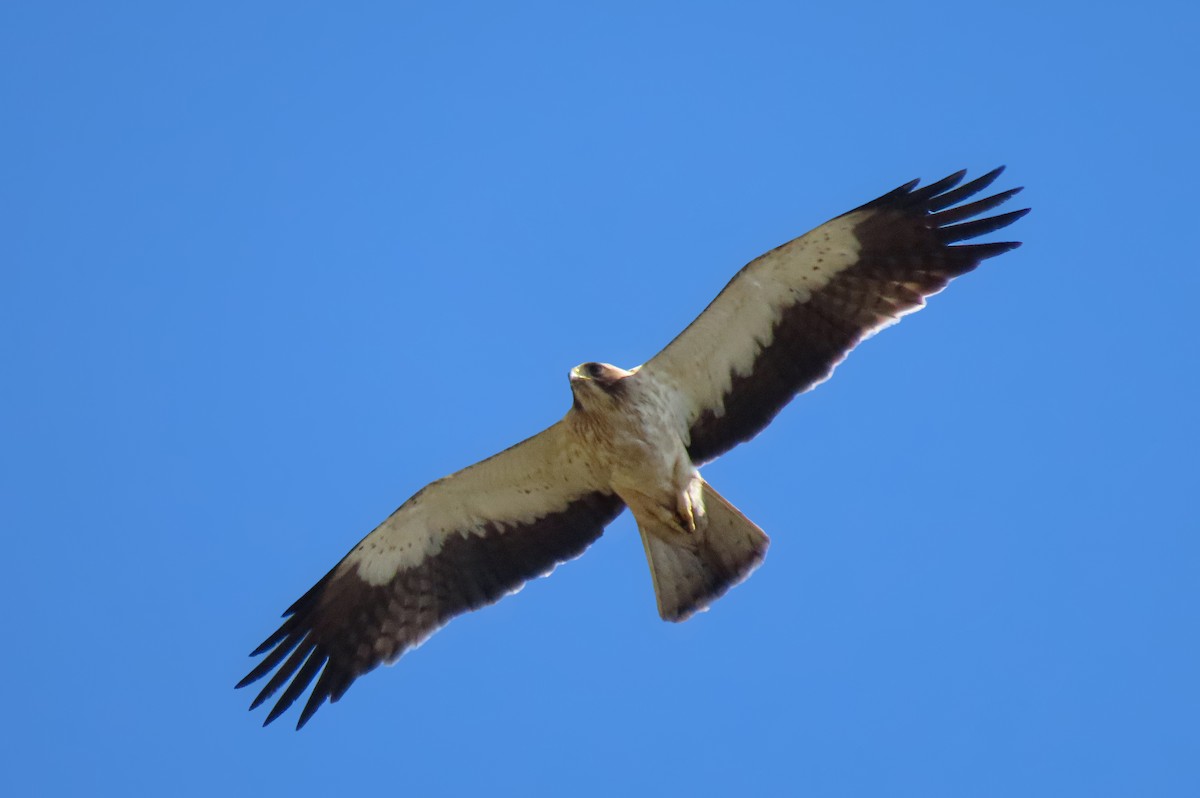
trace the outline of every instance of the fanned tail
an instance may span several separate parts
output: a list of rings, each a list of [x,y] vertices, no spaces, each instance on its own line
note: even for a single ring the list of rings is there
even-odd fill
[[[770,540],[763,531],[714,490],[708,483],[702,485],[706,521],[695,534],[685,535],[652,515],[637,519],[650,568],[660,616],[665,620],[679,622],[704,609],[734,586],[744,580],[764,560]]]

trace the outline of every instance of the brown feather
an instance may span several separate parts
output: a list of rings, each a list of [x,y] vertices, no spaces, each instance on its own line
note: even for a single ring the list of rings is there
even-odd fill
[[[951,225],[994,207],[1020,190],[1010,190],[959,208],[944,210],[986,188],[1000,174],[999,168],[957,189],[953,188],[965,173],[960,172],[921,190],[910,183],[850,212],[867,214],[853,231],[861,246],[857,261],[804,300],[786,308],[774,326],[773,336],[746,374],[735,374],[720,409],[706,408],[692,425],[689,455],[697,465],[710,460],[759,433],[794,396],[821,383],[862,339],[901,315],[923,306],[925,298],[943,289],[950,280],[976,268],[981,261],[1019,246],[1014,242],[948,247],[949,242],[967,239],[1003,228],[1027,213],[1028,209]]]

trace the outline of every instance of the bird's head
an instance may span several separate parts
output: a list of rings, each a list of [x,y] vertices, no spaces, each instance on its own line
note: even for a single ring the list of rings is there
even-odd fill
[[[606,363],[588,362],[575,367],[570,371],[569,380],[576,406],[584,408],[594,407],[600,402],[611,401],[619,398],[623,395],[625,386],[622,381],[636,373]]]

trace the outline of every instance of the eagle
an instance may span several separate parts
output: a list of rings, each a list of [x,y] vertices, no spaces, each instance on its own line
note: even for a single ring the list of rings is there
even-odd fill
[[[302,728],[325,701],[337,702],[358,677],[412,649],[455,616],[488,605],[582,553],[627,506],[640,531],[661,618],[683,622],[747,577],[765,559],[769,537],[702,478],[697,468],[759,433],[797,395],[821,383],[860,341],[923,306],[926,299],[986,260],[1019,246],[1019,242],[963,243],[1010,225],[1030,209],[984,216],[1022,190],[1018,187],[966,202],[993,184],[1002,167],[964,184],[965,170],[921,188],[914,180],[758,257],[745,266],[689,326],[648,362],[629,370],[601,362],[585,362],[568,372],[573,403],[563,418],[529,439],[425,487],[401,505],[284,613],[281,626],[251,653],[264,658],[237,684],[238,689],[271,675],[250,706],[253,710],[284,688],[263,724],[277,720],[312,685],[295,727]]]

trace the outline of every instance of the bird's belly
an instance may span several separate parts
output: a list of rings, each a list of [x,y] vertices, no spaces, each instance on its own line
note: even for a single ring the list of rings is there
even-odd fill
[[[677,433],[666,425],[643,419],[628,425],[617,425],[608,454],[611,486],[631,507],[648,502],[666,507],[674,508],[681,493],[687,489],[696,472]]]
[[[655,383],[641,380],[631,376],[620,401],[600,404],[574,417],[579,435],[583,440],[598,473],[637,515],[639,508],[657,507],[674,514],[680,505],[682,496],[694,487],[699,475],[692,464],[681,434],[681,425],[675,416],[668,393]]]

